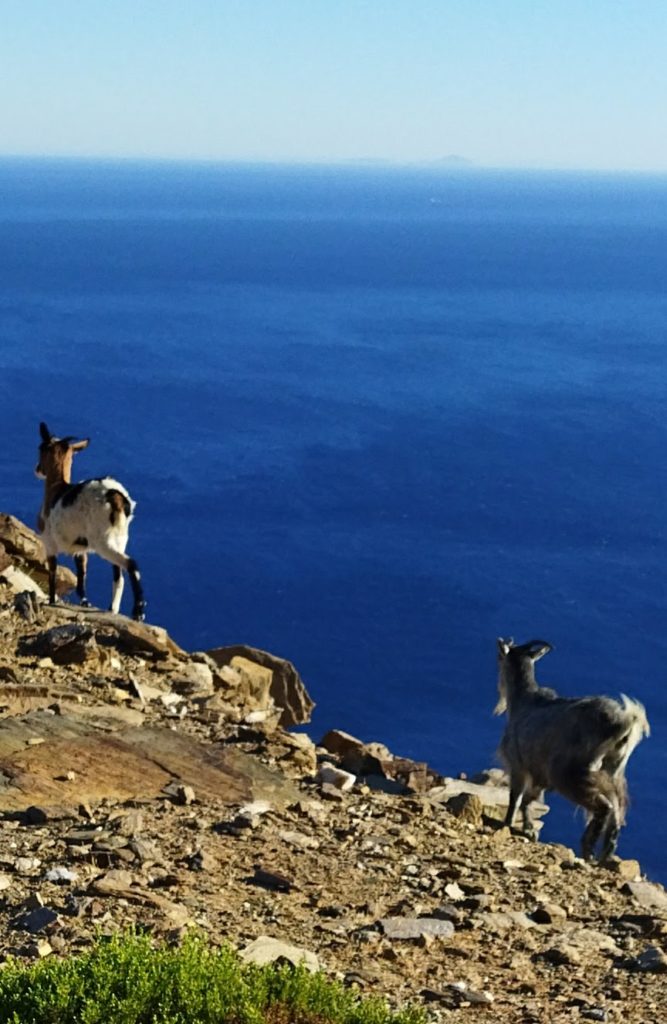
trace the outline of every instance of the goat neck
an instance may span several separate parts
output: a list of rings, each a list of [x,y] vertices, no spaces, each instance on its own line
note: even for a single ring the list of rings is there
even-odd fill
[[[40,468],[44,477],[44,498],[41,514],[43,522],[47,519],[52,506],[71,482],[73,451],[71,447],[64,448],[53,447],[48,454],[40,463]]]

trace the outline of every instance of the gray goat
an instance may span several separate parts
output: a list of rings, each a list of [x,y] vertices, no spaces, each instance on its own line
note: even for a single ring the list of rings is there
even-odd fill
[[[628,802],[625,768],[632,751],[650,730],[644,707],[637,701],[622,695],[620,701],[604,696],[577,698],[560,698],[554,690],[539,686],[535,678],[535,663],[553,648],[549,643],[537,640],[516,646],[512,640],[498,639],[499,675],[499,698],[494,714],[507,713],[507,723],[500,747],[500,755],[510,775],[510,798],[505,824],[511,826],[518,806],[522,809],[524,832],[532,838],[537,838],[530,814],[530,804],[548,790],[556,791],[585,810],[588,822],[582,838],[582,856],[591,860],[597,842],[602,836],[600,862],[606,860],[615,850],[620,829],[624,823]]]

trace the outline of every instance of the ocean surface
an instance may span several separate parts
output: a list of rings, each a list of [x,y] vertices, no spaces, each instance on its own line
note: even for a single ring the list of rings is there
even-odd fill
[[[491,766],[503,724],[491,714],[496,698],[495,637],[548,639],[556,648],[539,666],[539,678],[566,694],[627,692],[645,702],[654,733],[633,755],[628,774],[633,801],[619,853],[637,857],[650,875],[667,882],[666,748],[667,704],[667,595],[665,585],[667,298],[667,177],[546,173],[83,162],[0,160],[0,507],[34,524],[42,493],[33,473],[41,418],[56,433],[91,437],[91,445],[75,461],[75,478],[114,474],[139,502],[129,548],[141,567],[152,621],[162,624],[189,650],[246,641],[294,661],[317,704],[311,736],[336,726],[453,775]],[[554,798],[544,835],[576,844],[584,822],[568,805]],[[106,607],[110,598],[110,567],[99,561],[91,567],[91,598]]]

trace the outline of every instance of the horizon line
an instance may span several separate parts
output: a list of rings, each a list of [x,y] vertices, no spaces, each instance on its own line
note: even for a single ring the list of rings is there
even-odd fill
[[[243,157],[127,154],[0,152],[0,161],[45,161],[80,163],[100,163],[207,165],[249,167],[312,168],[361,168],[383,170],[438,170],[460,174],[486,172],[557,173],[667,176],[667,167],[600,167],[580,165],[570,165],[503,163],[481,163],[459,155],[429,158],[398,159],[379,157],[296,158]]]

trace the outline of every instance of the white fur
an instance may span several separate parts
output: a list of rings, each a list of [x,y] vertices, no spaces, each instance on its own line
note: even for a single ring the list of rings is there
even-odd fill
[[[128,543],[129,526],[136,504],[130,497],[124,486],[112,477],[86,481],[72,503],[64,505],[60,500],[50,509],[44,523],[43,540],[47,556],[55,556],[60,552],[70,554],[95,553],[122,570],[127,567],[128,561],[125,551]],[[109,491],[119,491],[130,503],[130,515],[113,509],[107,498]],[[124,577],[121,571],[112,588],[111,611],[117,614],[120,608],[124,585]],[[86,544],[76,543],[85,538]],[[110,521],[114,511],[114,523]]]
[[[129,525],[136,503],[132,501],[122,484],[110,477],[87,481],[73,503],[65,506],[59,500],[49,512],[44,525],[43,540],[47,556],[54,556],[60,553],[74,554],[83,552],[96,553],[106,558],[109,550],[123,554],[127,545]],[[115,524],[110,521],[112,509],[107,500],[108,490],[118,491],[130,502],[131,512],[127,517],[122,513],[115,515]],[[87,539],[87,547],[75,543],[80,538]]]

